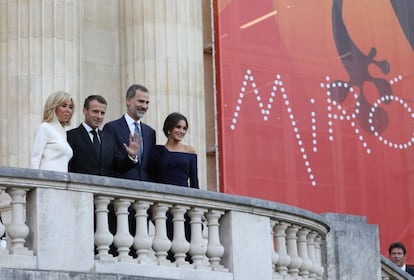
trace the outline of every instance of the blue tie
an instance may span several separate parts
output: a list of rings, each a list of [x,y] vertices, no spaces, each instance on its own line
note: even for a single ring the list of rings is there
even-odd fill
[[[138,157],[138,162],[141,163],[143,152],[143,139],[141,130],[140,125],[138,122],[134,122],[135,127],[135,131],[137,134],[138,138],[138,142],[140,145],[140,146],[137,157]]]

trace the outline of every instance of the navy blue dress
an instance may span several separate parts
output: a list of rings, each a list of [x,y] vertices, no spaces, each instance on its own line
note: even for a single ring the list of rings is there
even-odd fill
[[[197,155],[192,153],[169,151],[164,145],[155,145],[151,158],[150,169],[154,182],[182,186],[184,187],[199,188],[197,164]]]

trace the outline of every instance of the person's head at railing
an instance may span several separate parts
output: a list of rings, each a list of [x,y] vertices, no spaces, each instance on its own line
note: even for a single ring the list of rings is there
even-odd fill
[[[405,265],[406,257],[406,249],[403,243],[399,242],[392,242],[389,248],[389,256],[391,261],[395,264],[400,267],[402,267]]]
[[[389,248],[389,257],[392,262],[396,265],[398,266],[404,271],[413,276],[414,276],[414,268],[407,265],[406,264],[406,253],[407,253],[405,245],[401,242],[392,242]]]

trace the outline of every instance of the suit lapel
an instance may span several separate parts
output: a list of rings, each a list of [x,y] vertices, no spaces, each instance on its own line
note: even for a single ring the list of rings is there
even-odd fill
[[[119,126],[120,132],[119,134],[122,138],[123,143],[127,143],[125,144],[129,145],[129,138],[130,130],[126,121],[124,117],[121,117],[119,120],[118,124]]]

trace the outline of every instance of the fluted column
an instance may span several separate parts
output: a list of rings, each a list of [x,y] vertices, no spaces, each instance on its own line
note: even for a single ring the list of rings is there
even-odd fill
[[[48,95],[57,90],[64,90],[74,95],[74,99],[78,99],[80,73],[79,68],[79,60],[80,52],[79,39],[80,17],[78,1],[74,0],[36,0],[26,1],[4,0],[0,2],[0,107],[1,105],[0,116],[1,121],[0,130],[2,137],[0,148],[0,165],[22,167],[28,167],[34,133],[41,121],[43,105]],[[16,115],[17,111],[22,112]]]
[[[187,116],[189,123],[189,130],[185,140],[196,148],[199,158],[199,168],[200,186],[206,186],[206,176],[205,168],[206,164],[205,141],[204,90],[204,84],[202,28],[202,1],[186,0],[175,1],[161,0],[155,1],[136,0],[132,1],[119,1],[120,9],[120,33],[121,75],[122,79],[121,84],[125,86],[135,83],[142,83],[150,89],[150,107],[145,118],[147,123],[158,129],[157,137],[162,144],[165,140],[161,128],[167,114],[176,111],[180,112]]]

